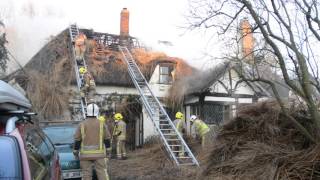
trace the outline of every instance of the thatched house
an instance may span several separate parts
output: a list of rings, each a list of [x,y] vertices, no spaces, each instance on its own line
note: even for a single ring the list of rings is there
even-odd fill
[[[119,36],[111,34],[95,32],[93,30],[81,29],[80,31],[85,33],[88,38],[85,57],[88,67],[96,82],[96,92],[95,99],[97,103],[101,108],[101,113],[106,113],[110,120],[114,112],[122,112],[128,124],[128,137],[131,147],[139,146],[143,144],[144,140],[151,136],[156,134],[156,130],[141,104],[139,99],[139,95],[133,84],[127,71],[127,67],[120,52],[116,48],[119,42]],[[79,94],[76,87],[74,63],[71,51],[71,44],[67,29],[51,40],[25,65],[24,70],[20,70],[10,75],[7,80],[14,79],[22,87],[26,90],[28,96],[33,104],[33,106],[43,119],[48,120],[70,120],[74,119],[77,113],[73,105],[79,101]],[[165,98],[169,89],[175,81],[175,80],[190,74],[195,70],[181,59],[170,57],[163,53],[151,52],[139,47],[135,38],[131,37],[130,47],[134,58],[148,82],[154,93],[164,105]]]
[[[231,63],[223,63],[213,68],[193,76],[182,79],[175,83],[171,90],[170,97],[176,102],[178,102],[183,105],[183,110],[185,114],[186,120],[188,120],[191,115],[197,115],[209,124],[219,124],[230,119],[235,116],[237,107],[271,97],[272,97],[272,94],[260,84],[255,82],[255,83],[244,82],[240,79],[239,72],[236,66],[231,65]],[[187,124],[189,127],[189,120]]]

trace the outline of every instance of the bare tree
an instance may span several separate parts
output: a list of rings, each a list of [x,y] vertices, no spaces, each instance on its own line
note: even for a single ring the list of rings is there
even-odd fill
[[[259,81],[270,85],[273,90],[282,110],[289,118],[292,122],[309,140],[320,143],[320,113],[318,109],[317,95],[320,93],[319,69],[320,61],[320,53],[316,51],[320,44],[320,20],[319,18],[320,4],[317,0],[273,0],[269,1],[261,0],[252,1],[246,0],[219,0],[215,1],[205,0],[194,0],[190,2],[190,9],[188,19],[190,29],[207,28],[213,28],[218,29],[218,32],[225,35],[235,30],[238,25],[238,20],[247,16],[250,21],[254,22],[252,29],[252,33],[263,38],[268,48],[258,49],[251,53],[259,53],[259,51],[267,51],[274,54],[285,83],[290,89],[305,102],[313,125],[312,129],[306,127],[290,116],[272,81],[259,75],[259,71],[254,71],[258,74],[250,78],[246,77],[241,77],[246,81]],[[253,68],[257,67],[256,57],[254,59]]]
[[[7,63],[9,59],[8,54],[8,52],[6,46],[5,46],[7,42],[6,37],[6,36],[4,28],[5,27],[3,23],[2,22],[1,20],[0,23],[0,68],[3,73],[5,73],[7,68]]]

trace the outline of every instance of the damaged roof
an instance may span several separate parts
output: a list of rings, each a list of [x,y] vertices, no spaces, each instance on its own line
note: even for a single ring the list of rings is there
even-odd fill
[[[192,76],[185,77],[174,84],[170,90],[170,99],[171,99],[177,102],[181,102],[184,96],[193,94],[206,93],[210,92],[210,87],[224,76],[226,72],[230,71],[232,69],[236,71],[239,75],[241,69],[243,68],[236,64],[229,62],[224,62],[212,68]],[[267,84],[259,82],[246,82],[258,96],[270,97],[274,96],[271,88]],[[288,97],[288,88],[280,81],[274,81],[280,97]],[[252,77],[247,68],[244,68],[244,75],[249,78]]]
[[[85,57],[89,70],[95,79],[97,85],[111,85],[129,87],[133,87],[133,84],[127,71],[127,67],[120,52],[115,49],[117,46],[119,36],[106,33],[94,32],[93,30],[85,29],[81,29],[80,31],[86,34],[88,39],[86,45],[86,52]],[[44,74],[55,68],[63,68],[64,77],[71,77],[71,83],[75,83],[74,62],[73,60],[69,34],[67,29],[66,29],[53,38],[43,47],[38,52],[24,67],[25,72],[32,71],[36,71]],[[147,80],[149,80],[156,66],[160,63],[171,64],[176,67],[176,74],[177,78],[187,75],[190,75],[195,69],[190,66],[183,60],[179,58],[170,57],[163,53],[148,51],[142,48],[136,46],[130,50],[132,50],[132,54],[137,63]],[[19,83],[25,81],[26,79],[21,70],[14,73],[10,77],[15,77]],[[137,44],[137,40],[131,36],[133,43]]]

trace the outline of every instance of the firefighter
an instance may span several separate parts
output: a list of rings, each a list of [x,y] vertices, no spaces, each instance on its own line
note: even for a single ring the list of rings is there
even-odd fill
[[[97,119],[99,112],[99,107],[95,104],[89,104],[87,107],[87,119],[81,122],[78,126],[74,135],[74,139],[75,141],[73,154],[74,152],[75,157],[80,159],[80,165],[82,170],[83,180],[92,180],[92,165],[94,164],[98,178],[100,180],[109,180],[108,172],[107,171],[107,167],[106,148],[110,148],[110,134],[105,124],[101,122]]]
[[[88,72],[84,74],[85,90],[87,94],[89,100],[90,99],[94,99],[94,95],[96,91],[95,90],[95,85],[96,87],[94,79],[92,76],[89,72]]]
[[[95,83],[94,79],[84,66],[79,68],[79,73],[82,81],[81,83],[80,94],[80,95],[83,99],[86,95],[87,97],[87,99],[94,100],[94,95],[96,91],[95,90]]]
[[[81,80],[80,94],[81,98],[84,98],[86,94],[86,85],[84,77],[87,72],[87,71],[85,67],[80,67],[79,70],[80,77],[82,81]]]
[[[83,65],[83,63],[82,63],[84,59],[83,60],[84,56],[84,55],[86,48],[85,42],[87,38],[84,33],[78,33],[80,34],[76,37],[75,42],[75,50],[76,60],[78,64],[79,65]]]
[[[182,136],[184,135],[185,131],[185,123],[183,119],[183,115],[184,117],[183,113],[179,112],[177,112],[175,116],[176,118],[173,123],[180,134]],[[180,151],[178,155],[181,157],[182,156],[184,156],[184,146],[180,146],[180,149],[178,146],[177,150],[178,148],[178,151]]]
[[[126,138],[126,124],[123,119],[123,117],[121,113],[117,113],[114,115],[115,125],[113,134],[117,139],[117,159],[126,159],[126,150],[125,146]]]
[[[209,133],[210,129],[207,124],[198,118],[197,117],[196,115],[192,115],[190,118],[190,121],[193,129],[194,129],[197,136],[200,136],[201,140],[202,149],[203,148],[205,148],[207,139],[206,139]]]

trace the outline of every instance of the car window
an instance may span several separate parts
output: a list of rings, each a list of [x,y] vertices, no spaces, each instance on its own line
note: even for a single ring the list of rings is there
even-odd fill
[[[45,133],[55,145],[64,144],[72,144],[73,142],[73,136],[75,132],[76,128],[75,126],[66,126],[64,127],[47,127],[42,130],[45,132]]]
[[[54,151],[54,147],[52,143],[47,136],[43,133],[41,133],[41,136],[43,139],[48,148],[48,150],[50,151],[51,157],[53,155]]]
[[[8,136],[0,136],[0,179],[22,179],[22,162],[20,157],[20,151],[18,143],[14,137]]]
[[[31,174],[34,179],[45,179],[46,176],[48,176],[48,163],[50,162],[51,154],[50,150],[49,150],[47,145],[43,139],[40,135],[36,130],[31,130],[26,133],[26,148],[30,164]]]

